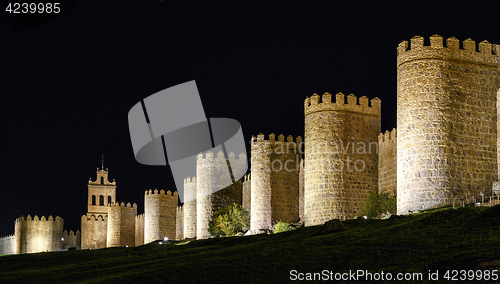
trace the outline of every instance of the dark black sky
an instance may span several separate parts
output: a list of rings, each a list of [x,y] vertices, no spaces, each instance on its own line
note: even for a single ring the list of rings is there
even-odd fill
[[[395,1],[353,1],[324,5],[302,1],[284,5],[226,4],[179,5],[170,1],[67,1],[63,1],[63,14],[49,21],[29,16],[8,18],[3,1],[0,22],[0,112],[2,136],[0,140],[0,236],[13,233],[15,218],[21,215],[59,215],[64,218],[66,229],[80,229],[79,217],[86,212],[87,180],[94,177],[103,152],[111,179],[117,179],[117,201],[137,202],[142,213],[144,190],[151,188],[175,189],[169,168],[140,165],[135,161],[129,137],[127,114],[131,107],[142,99],[163,89],[191,80],[196,80],[207,117],[229,117],[240,121],[246,141],[259,132],[303,136],[303,100],[314,93],[336,92],[382,98],[382,130],[396,128],[396,46],[403,39],[408,40],[417,34],[427,38],[436,33],[446,37],[454,36],[461,40],[469,37],[479,42],[485,39],[500,44],[498,17],[499,4],[482,5],[477,2]]]

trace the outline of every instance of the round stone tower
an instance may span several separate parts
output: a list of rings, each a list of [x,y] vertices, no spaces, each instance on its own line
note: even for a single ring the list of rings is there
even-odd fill
[[[33,218],[29,215],[26,217],[22,216],[16,219],[15,223],[16,247],[13,253],[32,253],[50,251],[59,251],[62,249],[63,223],[64,225],[63,219],[58,216],[54,218],[50,215],[47,219],[44,215],[40,219],[36,214]]]
[[[178,194],[176,191],[172,193],[169,189],[165,194],[165,190],[149,190],[145,192],[144,235],[144,243],[146,244],[158,240],[162,240],[166,237],[170,240],[174,240],[176,237],[176,214],[178,202]]]
[[[294,223],[299,221],[299,179],[302,139],[299,135],[294,143],[292,136],[288,136],[286,143],[284,140],[284,135],[279,135],[277,141],[274,134],[269,134],[269,140],[265,140],[263,134],[259,134],[256,138],[252,136],[251,149],[251,193],[250,209],[251,216],[250,228],[252,232],[258,233],[264,230],[272,229],[273,224],[279,221]]]
[[[430,45],[424,45],[424,38],[418,36],[412,37],[410,49],[406,40],[398,45],[397,68],[397,199],[398,215],[450,204],[453,199],[468,197],[482,193],[491,195],[491,187],[497,176],[496,139],[496,91],[500,85],[499,59],[500,49],[498,45],[493,46],[486,41],[479,43],[479,51],[476,50],[476,43],[470,39],[465,40],[461,50],[459,40],[453,37],[446,40],[446,47],[443,46],[443,38],[437,34],[430,38]]]
[[[184,227],[183,238],[196,238],[196,224],[197,220],[196,207],[197,206],[196,201],[196,193],[197,195],[196,186],[196,177],[191,178],[186,178],[184,181],[184,206],[183,204],[184,210]]]
[[[209,225],[213,212],[218,209],[232,205],[233,203],[242,204],[242,184],[244,175],[247,168],[247,159],[245,154],[241,153],[237,159],[233,153],[229,153],[227,160],[222,151],[218,152],[216,157],[209,151],[204,154],[197,155],[196,186],[197,193],[196,197],[197,207],[196,209],[197,217],[196,227],[197,231],[196,235],[197,239],[203,239],[211,237],[209,230]],[[240,178],[235,181],[235,177]]]
[[[305,147],[304,170],[304,217],[306,226],[318,225],[333,219],[351,219],[357,217],[363,199],[369,191],[377,186],[378,149],[377,144],[380,127],[381,101],[377,98],[371,99],[371,106],[367,97],[363,96],[359,98],[359,105],[357,97],[351,94],[347,96],[347,104],[342,93],[337,93],[335,102],[332,102],[331,94],[326,93],[321,97],[316,94],[305,100]]]

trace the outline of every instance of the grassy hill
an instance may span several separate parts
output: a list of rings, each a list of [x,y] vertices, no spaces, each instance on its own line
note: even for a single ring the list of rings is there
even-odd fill
[[[444,208],[407,216],[394,216],[386,220],[353,220],[342,222],[330,222],[322,226],[309,227],[274,235],[262,235],[201,240],[188,243],[152,244],[131,248],[116,248],[88,251],[73,251],[4,256],[0,257],[0,283],[6,283],[167,283],[279,283],[289,282],[299,273],[321,273],[325,270],[337,273],[360,270],[376,273],[407,273],[423,273],[424,280],[428,278],[428,271],[434,272],[439,269],[439,280],[430,283],[443,283],[445,270],[476,269],[500,269],[500,206],[490,207],[471,207],[456,209]],[[358,283],[352,279],[346,283]],[[427,281],[417,281],[413,283],[426,283]]]

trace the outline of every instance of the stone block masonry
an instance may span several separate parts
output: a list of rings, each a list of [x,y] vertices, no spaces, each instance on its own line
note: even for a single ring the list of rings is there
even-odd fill
[[[393,129],[390,133],[387,129],[387,132],[379,134],[378,140],[379,150],[378,182],[378,194],[386,193],[390,196],[396,196],[397,188],[397,136],[396,129]]]
[[[184,221],[183,223],[184,217],[184,215],[183,206],[177,206],[176,217],[176,240],[182,240],[183,238],[183,227]]]
[[[483,40],[479,45],[479,52],[474,41],[470,39],[463,41],[461,50],[459,40],[453,37],[446,39],[446,47],[443,46],[443,38],[437,34],[430,38],[430,46],[424,45],[424,38],[417,36],[412,38],[409,47],[407,41],[401,42],[398,47],[397,66],[397,200],[398,214],[406,214],[410,212],[432,208],[449,204],[452,199],[466,197],[491,192],[493,182],[497,180],[497,127],[496,92],[500,85],[500,47]]]
[[[65,230],[63,231],[62,240],[62,249],[65,250],[72,249],[77,249],[77,250],[81,249],[81,234],[79,230],[76,231],[76,233],[71,230],[69,231]]]
[[[248,174],[244,176],[243,186],[242,193],[242,207],[250,213],[251,211],[251,176],[252,175]]]
[[[112,203],[108,205],[108,217],[107,240],[107,247],[112,247],[135,246],[135,222],[137,214],[137,206],[134,202],[133,206],[129,203],[126,204],[122,202],[123,203]]]
[[[497,92],[497,103],[496,107],[497,111],[497,161],[500,161],[500,89],[498,89]],[[493,183],[492,192],[493,190],[492,195],[500,195],[500,167],[498,167],[498,174],[497,178],[498,180]]]
[[[197,155],[196,185],[197,195],[196,199],[197,203],[196,211],[197,215],[197,221],[196,225],[197,231],[196,235],[197,239],[203,239],[211,237],[209,230],[209,223],[213,214],[217,209],[226,207],[232,205],[233,203],[242,204],[242,187],[244,171],[246,168],[247,159],[246,155],[242,152],[237,159],[234,153],[229,153],[227,159],[222,152],[218,152],[216,158],[210,150],[204,154]],[[231,176],[227,173],[228,165],[231,165],[231,170],[234,176],[241,176],[241,179],[233,182]]]
[[[27,217],[22,216],[16,219],[15,224],[15,232],[14,253],[30,253],[43,252],[58,251],[62,250],[63,224],[63,219],[58,216],[54,218],[50,215],[47,219],[44,215],[40,219],[37,215],[32,218],[29,214]]]
[[[300,162],[299,175],[299,218],[301,223],[303,223],[305,219],[304,216],[304,209],[305,205],[304,194],[304,161],[302,158]],[[299,145],[299,147],[304,147],[301,145]]]
[[[430,36],[428,45],[423,37],[415,36],[409,41],[402,41],[397,48],[397,129],[380,134],[381,102],[378,98],[369,99],[364,96],[325,93],[321,96],[315,94],[304,100],[304,145],[301,138],[270,135],[267,141],[261,133],[251,140],[251,173],[245,176],[248,160],[244,153],[239,155],[207,152],[197,156],[195,176],[184,180],[185,203],[178,207],[178,192],[151,190],[145,192],[145,214],[137,216],[137,207],[116,203],[116,180],[110,182],[103,164],[96,172],[97,178],[88,181],[87,213],[81,217],[81,249],[98,249],[110,246],[138,245],[165,238],[173,239],[210,238],[209,223],[215,210],[237,203],[250,211],[252,234],[269,229],[279,220],[293,223],[303,221],[306,226],[319,225],[333,219],[342,220],[356,218],[363,201],[369,191],[377,187],[379,192],[397,196],[398,215],[450,204],[451,200],[481,195],[500,194],[500,100],[500,45],[493,45],[486,41],[477,43],[469,38],[461,42],[453,36],[444,40],[440,35]],[[62,218],[29,217],[16,219],[13,235],[0,238],[0,254],[46,251],[78,246],[78,233],[62,232]]]
[[[135,225],[135,246],[139,246],[144,244],[144,214],[141,214],[136,216]]]
[[[183,238],[196,238],[197,228],[196,224],[197,224],[197,203],[196,199],[197,191],[196,183],[197,185],[196,176],[191,178],[186,178],[184,182],[184,189],[185,201],[183,207],[184,215],[183,213],[184,221],[183,228],[184,226]]]
[[[144,233],[145,231],[144,241],[146,244],[157,240],[162,240],[166,237],[170,240],[174,240],[176,237],[176,214],[178,202],[178,193],[169,191],[160,190],[154,189],[156,190],[149,190],[145,192],[145,210]]]
[[[279,135],[277,141],[274,134],[269,134],[269,140],[265,140],[263,134],[260,134],[256,137],[252,137],[251,146],[251,174],[250,229],[253,234],[272,229],[273,224],[279,221],[291,223],[299,222],[299,176],[301,156],[300,148],[302,143],[302,139],[299,135],[295,142],[292,136],[288,136],[286,143],[283,135]]]
[[[96,215],[89,213],[81,217],[81,249],[97,249],[106,248],[107,244],[107,236],[108,214]]]
[[[4,255],[13,254],[15,253],[15,235],[11,235],[7,236],[0,238],[0,255]]]
[[[304,171],[304,198],[305,206],[304,210],[305,226],[322,224],[333,219],[351,219],[357,217],[362,201],[370,190],[377,186],[378,174],[378,135],[380,131],[381,102],[377,97],[370,101],[366,96],[359,97],[359,105],[357,97],[351,94],[347,96],[347,104],[343,93],[336,94],[334,103],[331,94],[326,93],[321,97],[316,94],[305,100],[305,148]]]

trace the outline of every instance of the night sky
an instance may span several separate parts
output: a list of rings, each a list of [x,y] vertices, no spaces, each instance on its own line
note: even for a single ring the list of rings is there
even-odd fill
[[[80,229],[80,216],[86,213],[88,178],[95,178],[96,168],[101,166],[101,153],[105,156],[105,168],[109,168],[111,180],[117,179],[117,201],[137,203],[139,213],[143,212],[144,190],[152,188],[175,190],[169,167],[144,166],[135,161],[128,129],[128,110],[143,98],[169,87],[192,80],[196,81],[207,117],[227,117],[240,121],[246,141],[260,132],[299,136],[304,134],[303,101],[307,95],[339,92],[382,99],[382,131],[396,127],[396,47],[401,40],[408,40],[416,34],[427,38],[435,33],[445,37],[455,36],[462,41],[470,37],[478,43],[485,39],[493,43],[500,43],[498,5],[459,1],[437,4],[433,1],[347,1],[343,4],[320,5],[302,1],[279,6],[230,4],[223,5],[203,4],[181,6],[170,1],[73,1],[61,1],[63,12],[54,18],[27,16],[7,16],[4,1],[0,15],[0,112],[2,136],[0,144],[0,236],[13,234],[15,218],[22,215],[59,215],[65,220],[65,229]]]

